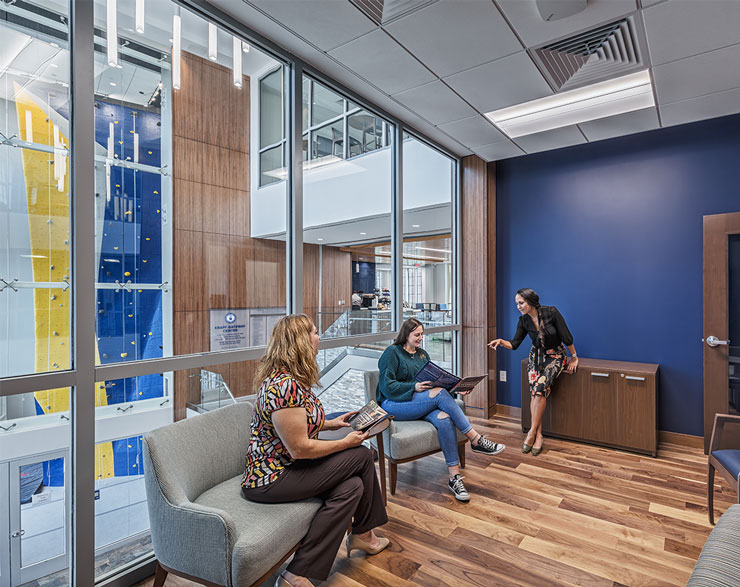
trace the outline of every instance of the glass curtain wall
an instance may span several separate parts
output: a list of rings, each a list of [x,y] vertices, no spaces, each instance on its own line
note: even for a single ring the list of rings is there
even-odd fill
[[[425,329],[448,326],[453,323],[453,286],[455,273],[452,236],[454,195],[456,191],[456,161],[409,134],[403,133],[403,247],[402,286],[405,314],[417,318],[425,325]],[[424,344],[434,360],[448,367],[453,366],[453,338],[449,332],[426,334]]]
[[[392,125],[316,80],[304,75],[302,91],[303,146],[304,256],[304,311],[313,319],[324,339],[390,331],[392,323],[392,299],[389,285],[390,257],[375,257],[376,244],[389,242],[391,233],[392,181]],[[378,279],[378,274],[385,274],[386,280]]]
[[[94,397],[94,460],[77,468],[93,471],[94,571],[82,568],[81,575],[101,582],[152,556],[141,457],[143,435],[158,427],[240,401],[254,392],[253,373],[273,325],[289,307],[288,233],[290,141],[285,133],[291,55],[281,58],[246,43],[235,29],[225,30],[171,2],[94,1],[94,137],[94,195],[70,192],[71,160],[70,22],[67,0],[31,0],[0,5],[0,401],[0,585],[68,584],[72,533],[77,514],[72,508],[74,439],[70,439],[73,397],[78,376],[95,371]],[[363,371],[376,367],[378,355],[393,339],[394,313],[403,304],[403,316],[418,315],[416,301],[449,306],[431,309],[425,323],[445,327],[436,345],[426,344],[436,361],[450,365],[455,325],[440,316],[452,306],[452,256],[419,248],[451,249],[451,225],[413,228],[427,209],[444,209],[443,196],[429,203],[415,197],[412,140],[435,157],[441,154],[410,137],[394,145],[397,121],[388,120],[308,75],[297,89],[302,95],[302,142],[295,150],[303,159],[302,300],[295,300],[321,329],[322,396],[329,411],[355,408],[364,403]],[[423,263],[448,266],[427,277],[426,287],[412,276],[394,291],[392,250],[393,161],[399,147],[404,149],[404,218],[404,258],[429,256]],[[94,298],[95,332],[77,332],[72,312],[75,236],[80,230],[94,236]],[[72,355],[75,337],[95,337],[94,361]],[[85,204],[95,207],[92,226],[72,228],[72,210]],[[455,190],[448,191],[447,215]]]

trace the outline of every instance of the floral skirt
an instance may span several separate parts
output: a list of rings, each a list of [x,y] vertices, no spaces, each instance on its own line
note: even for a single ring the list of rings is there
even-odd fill
[[[566,365],[566,356],[565,349],[562,345],[554,349],[548,349],[544,351],[544,360],[537,361],[538,350],[533,346],[530,350],[528,361],[528,377],[531,395],[534,396],[538,395],[548,397],[551,391],[552,384],[555,380],[562,372]]]

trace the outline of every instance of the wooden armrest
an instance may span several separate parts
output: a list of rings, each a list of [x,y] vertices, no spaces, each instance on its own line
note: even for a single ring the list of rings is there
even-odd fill
[[[709,454],[718,448],[725,423],[733,423],[740,424],[740,415],[723,414],[717,413],[715,416],[709,448]]]

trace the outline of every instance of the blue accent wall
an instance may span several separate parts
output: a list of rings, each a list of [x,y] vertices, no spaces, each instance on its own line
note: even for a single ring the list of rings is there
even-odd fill
[[[529,286],[540,294],[542,304],[558,306],[571,329],[579,356],[660,364],[659,426],[662,430],[703,436],[702,307],[702,237],[704,215],[740,211],[740,115],[736,115],[507,160],[497,163],[497,310],[498,336],[509,340],[513,336],[519,314],[514,305],[515,290]],[[528,340],[515,351],[498,351],[498,369],[508,371],[508,382],[498,382],[498,403],[520,407],[520,362],[530,349]]]

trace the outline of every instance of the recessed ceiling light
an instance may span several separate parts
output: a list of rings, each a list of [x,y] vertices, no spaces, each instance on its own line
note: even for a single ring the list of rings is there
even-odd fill
[[[368,234],[365,232],[359,232],[361,233],[359,234],[364,236]]]
[[[54,68],[58,68],[60,66],[56,65],[58,64],[52,63],[51,62],[50,67]]]
[[[487,117],[510,138],[514,138],[555,129],[651,107],[655,105],[650,75],[648,69],[640,72],[513,106],[486,113]]]
[[[317,238],[317,241],[322,241],[325,239],[321,238]]]
[[[115,87],[117,84],[115,82],[111,82],[108,84]]]
[[[413,228],[418,228],[421,226],[417,224],[413,224],[412,227]]]

